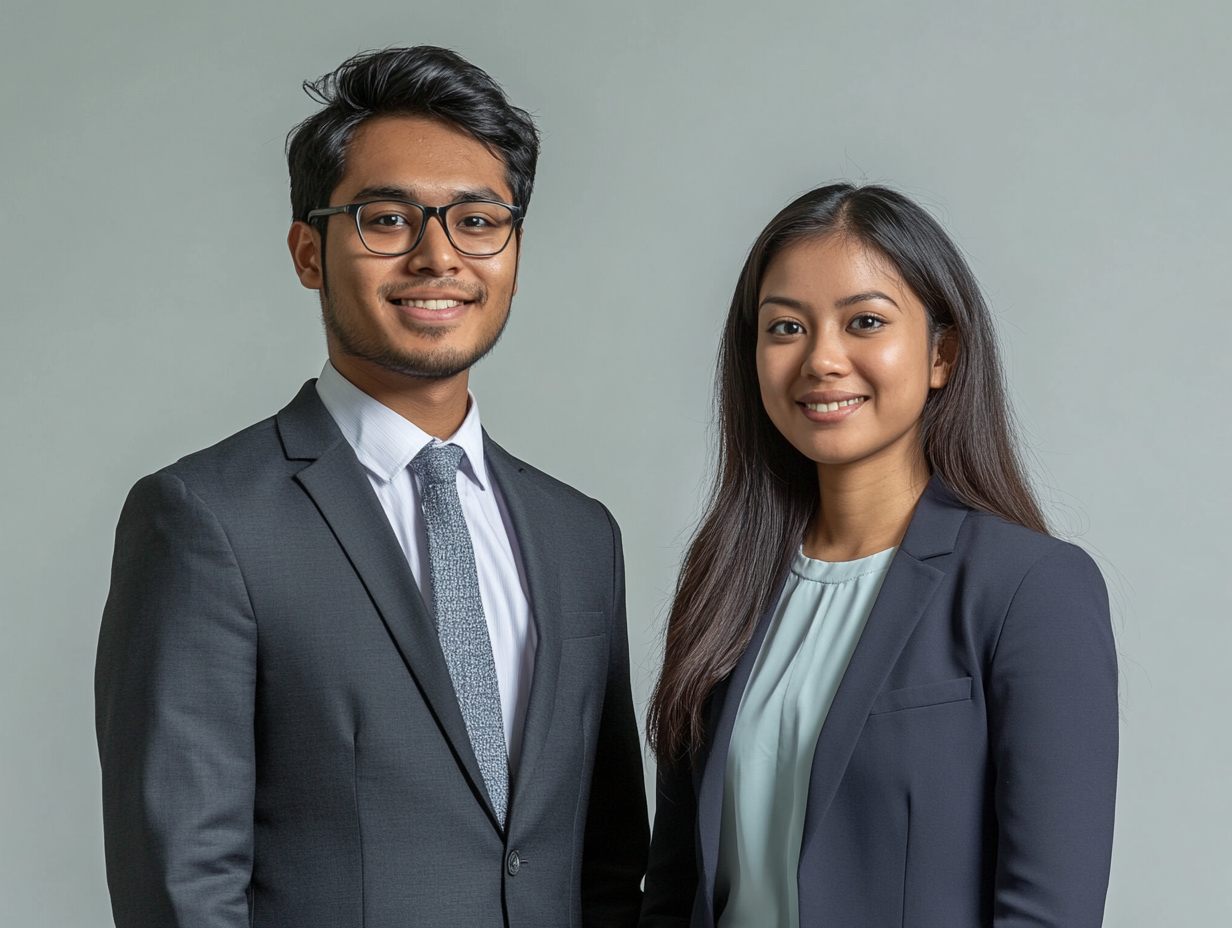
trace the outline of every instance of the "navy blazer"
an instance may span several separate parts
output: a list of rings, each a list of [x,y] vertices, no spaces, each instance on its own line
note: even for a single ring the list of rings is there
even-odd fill
[[[934,476],[918,505],[819,735],[812,767],[798,873],[800,927],[807,928],[1098,926],[1102,920],[1111,857],[1118,746],[1117,664],[1105,585],[1095,563],[1080,548],[966,507]],[[705,745],[690,767],[659,771],[656,814],[640,928],[709,928],[716,924],[715,885],[727,753],[738,706],[774,609],[762,618],[741,662],[711,696]]]

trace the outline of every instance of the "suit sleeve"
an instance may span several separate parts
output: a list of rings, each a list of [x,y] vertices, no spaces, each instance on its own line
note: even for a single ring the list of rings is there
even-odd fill
[[[995,928],[1097,928],[1101,924],[1110,868],[1118,755],[1117,663],[1105,585],[1095,563],[1076,546],[1066,545],[1036,563],[1022,581],[1009,608],[995,650],[986,687],[996,782],[994,799],[998,826],[998,846],[993,915]]]
[[[176,477],[162,472],[139,482],[127,498],[117,530],[110,592],[103,615],[95,671],[96,727],[102,772],[106,865],[116,928],[191,926],[195,928],[239,928],[250,924],[247,896],[252,871],[255,776],[253,716],[256,673],[256,625],[240,569],[219,519]]]
[[[697,803],[690,768],[685,764],[673,769],[659,768],[657,779],[655,820],[645,883],[645,892],[639,928],[685,928],[689,925],[699,882],[696,846],[697,822]]]
[[[594,763],[584,842],[581,890],[585,928],[632,928],[637,922],[642,899],[641,883],[645,870],[649,833],[641,750],[631,693],[622,544],[619,529],[608,512],[613,542],[613,614],[609,632],[609,659],[607,684]]]

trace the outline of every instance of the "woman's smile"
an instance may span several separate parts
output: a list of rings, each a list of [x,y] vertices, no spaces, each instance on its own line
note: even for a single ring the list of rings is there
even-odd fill
[[[821,423],[833,423],[843,421],[856,413],[870,397],[862,395],[835,395],[831,391],[820,395],[810,394],[797,402],[805,417],[811,421]]]

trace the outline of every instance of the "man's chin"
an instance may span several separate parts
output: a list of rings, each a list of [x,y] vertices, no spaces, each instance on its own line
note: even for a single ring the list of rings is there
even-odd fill
[[[449,349],[440,349],[435,351],[414,353],[394,352],[384,352],[360,357],[390,373],[423,379],[449,379],[471,368],[486,352],[476,355],[463,353]]]
[[[500,339],[508,319],[507,312],[499,330],[478,343],[462,348],[442,343],[459,334],[455,326],[414,325],[413,334],[427,344],[422,348],[409,349],[394,345],[384,337],[373,338],[370,334],[354,332],[332,310],[332,303],[322,299],[323,317],[327,331],[345,354],[390,373],[412,378],[442,380],[457,376],[471,367],[488,354]]]
[[[448,345],[440,345],[419,350],[407,350],[387,345],[371,345],[341,337],[342,333],[334,331],[335,338],[344,352],[356,360],[369,364],[389,373],[412,378],[438,380],[448,379],[465,372],[490,352],[499,339],[500,333],[489,341],[464,349]]]

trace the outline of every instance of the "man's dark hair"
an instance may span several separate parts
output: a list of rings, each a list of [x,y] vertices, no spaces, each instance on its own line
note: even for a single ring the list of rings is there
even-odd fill
[[[288,135],[286,151],[290,176],[292,212],[294,221],[306,221],[310,210],[330,205],[328,199],[343,177],[347,145],[357,127],[370,118],[387,115],[423,116],[439,119],[461,129],[485,145],[503,160],[515,204],[525,210],[531,197],[540,139],[529,113],[510,104],[502,89],[488,74],[450,50],[431,45],[364,52],[351,57],[331,73],[303,85],[306,92],[325,107],[296,126]]]

